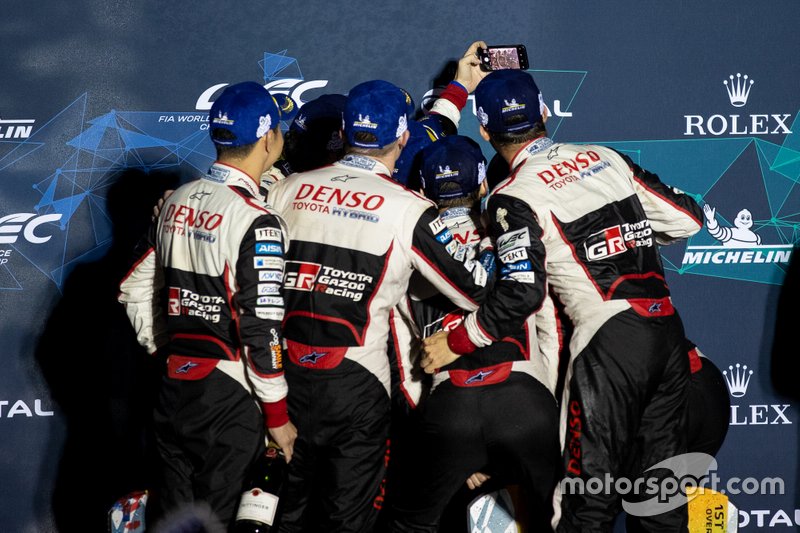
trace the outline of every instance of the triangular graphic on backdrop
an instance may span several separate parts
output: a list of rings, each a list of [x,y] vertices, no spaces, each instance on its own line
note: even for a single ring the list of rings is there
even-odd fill
[[[296,59],[291,57],[286,57],[287,49],[277,53],[271,53],[265,52],[263,58],[259,64],[263,71],[263,77],[265,82],[273,81],[278,79],[287,78],[293,78],[304,79],[298,63]],[[288,69],[295,75],[291,76],[285,75],[284,71]]]

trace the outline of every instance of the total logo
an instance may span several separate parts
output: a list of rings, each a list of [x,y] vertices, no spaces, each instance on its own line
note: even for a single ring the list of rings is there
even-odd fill
[[[793,424],[788,415],[789,404],[753,404],[745,406],[731,404],[730,426],[749,425],[789,425]],[[726,382],[731,396],[737,399],[746,396],[754,371],[745,365],[738,363],[729,366],[723,373]]]
[[[782,529],[781,525],[796,530],[796,526],[800,526],[800,509],[786,510],[782,509],[774,510],[751,510],[747,511],[739,509],[739,528],[744,528],[749,526]]]
[[[792,133],[787,124],[793,116],[789,113],[763,113],[744,115],[736,113],[730,114],[714,114],[709,116],[699,115],[684,115],[685,123],[684,136],[756,135],[777,134],[785,135]],[[746,74],[729,75],[727,79],[722,80],[720,93],[726,95],[731,106],[738,109],[746,106],[751,95],[752,89],[758,84]]]
[[[562,101],[554,98],[552,107],[545,105],[544,106],[547,110],[548,116],[553,117],[569,118],[573,116],[572,111],[566,111],[562,109]],[[437,88],[426,92],[422,98],[422,105],[423,109],[428,109],[432,106],[432,102],[439,96],[444,89],[442,88]],[[468,95],[468,101],[470,101],[473,115],[478,116],[478,111],[475,102],[474,95]],[[508,105],[512,105],[510,101]],[[514,105],[519,105],[515,103]]]
[[[17,400],[13,402],[9,400],[0,400],[0,419],[8,418],[23,417],[29,418],[38,417],[49,417],[54,416],[54,412],[44,408],[41,399],[34,399],[32,406],[23,400]]]
[[[721,223],[717,218],[716,209],[708,204],[704,205],[705,225],[708,234],[719,243],[715,245],[705,246],[687,246],[682,265],[717,264],[759,264],[772,263],[789,264],[793,248],[793,244],[771,245],[762,244],[762,237],[753,229],[754,221],[751,212],[747,209],[741,209],[731,225]]]

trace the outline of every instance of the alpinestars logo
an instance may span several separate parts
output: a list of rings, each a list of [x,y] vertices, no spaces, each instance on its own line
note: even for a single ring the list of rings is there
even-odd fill
[[[789,404],[760,404],[740,405],[731,403],[730,426],[769,425],[789,425],[793,423],[788,416]],[[722,371],[731,396],[735,399],[743,398],[747,394],[754,372],[745,365],[738,363],[734,365],[729,365],[727,370]]]
[[[785,135],[792,133],[788,125],[793,115],[789,113],[759,113],[750,115],[730,114],[714,114],[707,117],[699,114],[684,115],[685,123],[684,135],[688,136],[757,135],[778,134]],[[736,108],[741,108],[748,104],[752,88],[756,85],[755,81],[746,74],[737,73],[722,81],[730,105]]]
[[[274,54],[266,51],[259,64],[263,72],[264,87],[274,94],[280,94],[289,95],[299,107],[315,97],[304,95],[308,92],[317,89],[322,89],[328,85],[328,80],[305,80],[296,59],[286,56],[287,49]],[[198,98],[195,107],[199,111],[210,111],[214,99],[230,83],[220,83],[207,88]]]
[[[717,209],[706,203],[703,208],[705,217],[705,226],[709,235],[716,240],[718,244],[706,246],[699,245],[687,246],[683,259],[683,265],[716,264],[765,264],[774,263],[789,264],[793,248],[793,244],[775,245],[763,245],[761,237],[753,228],[755,222],[751,213],[748,209],[741,209],[731,225],[718,221]]]

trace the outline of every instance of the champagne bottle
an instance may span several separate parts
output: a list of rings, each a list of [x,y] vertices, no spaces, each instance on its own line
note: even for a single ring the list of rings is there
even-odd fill
[[[279,500],[279,491],[283,481],[286,464],[283,453],[272,441],[266,451],[255,463],[252,468],[246,485],[247,489],[241,496],[234,528],[234,533],[265,533],[276,530],[273,526]]]

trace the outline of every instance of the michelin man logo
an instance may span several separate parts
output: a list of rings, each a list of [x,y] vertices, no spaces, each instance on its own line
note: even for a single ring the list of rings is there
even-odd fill
[[[396,132],[396,138],[398,138],[408,129],[407,124],[407,118],[405,114],[401,116],[400,115],[398,122],[398,126]]]
[[[259,139],[267,133],[271,128],[272,121],[271,116],[267,115],[259,118],[259,126],[257,130],[256,135]]]
[[[705,204],[703,208],[706,220],[707,229],[710,235],[721,243],[726,247],[746,248],[761,245],[761,237],[751,230],[753,223],[752,215],[749,210],[743,209],[738,213],[734,223],[734,227],[721,227],[715,217],[715,208],[712,208],[709,204]]]
[[[482,107],[479,107],[477,111],[477,115],[480,123],[483,127],[487,126],[489,119],[488,114],[484,111]]]

